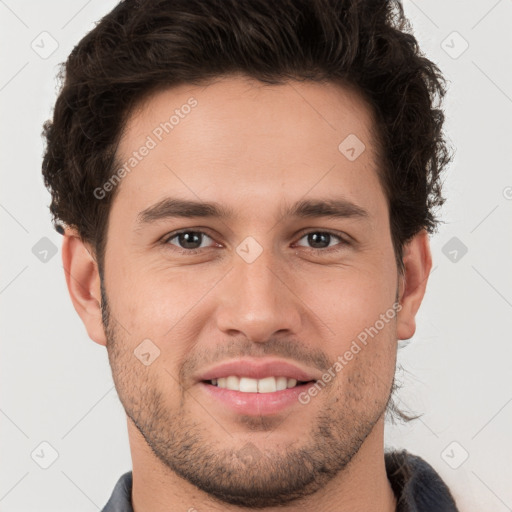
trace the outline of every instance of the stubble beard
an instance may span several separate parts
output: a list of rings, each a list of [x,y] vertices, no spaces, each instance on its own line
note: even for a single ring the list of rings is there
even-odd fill
[[[391,385],[387,396],[378,401],[370,402],[363,396],[372,384],[369,373],[351,372],[345,383],[343,394],[326,401],[322,411],[313,421],[310,431],[304,440],[298,440],[285,446],[272,446],[272,431],[283,427],[266,418],[242,417],[249,431],[267,432],[268,448],[259,443],[239,441],[228,433],[229,428],[217,428],[216,420],[205,412],[200,419],[195,419],[188,413],[186,395],[182,394],[181,404],[175,410],[171,410],[165,396],[159,388],[157,376],[135,358],[132,351],[123,349],[122,331],[111,317],[106,294],[102,283],[102,311],[109,359],[117,391],[126,413],[143,437],[153,453],[166,467],[219,502],[255,509],[283,505],[306,498],[323,488],[347,467],[384,413],[391,394]],[[225,433],[224,441],[210,439],[213,430]],[[305,416],[308,406],[303,406]],[[322,393],[333,393],[324,389]]]

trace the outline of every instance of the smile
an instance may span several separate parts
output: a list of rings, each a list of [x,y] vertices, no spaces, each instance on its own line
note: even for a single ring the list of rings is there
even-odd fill
[[[262,379],[258,379],[247,377],[229,376],[220,378],[213,379],[207,382],[214,386],[225,389],[247,393],[272,393],[296,387],[306,383],[305,381],[299,381],[293,378],[288,378],[284,376],[277,377],[271,376]]]

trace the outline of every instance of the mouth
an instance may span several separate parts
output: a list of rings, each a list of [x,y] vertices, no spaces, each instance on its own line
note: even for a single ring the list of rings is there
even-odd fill
[[[321,378],[322,374],[319,370],[298,365],[291,361],[265,357],[267,358],[243,358],[227,361],[205,370],[195,378],[199,388],[204,395],[207,403],[215,404],[215,410],[217,414],[221,413],[251,416],[270,416],[280,414],[287,410],[304,406],[300,400],[301,394],[305,392]]]
[[[201,382],[223,389],[245,393],[274,393],[285,390],[304,386],[315,382],[314,380],[303,381],[283,376],[271,376],[259,379],[248,377],[241,377],[234,375],[230,376],[210,379]]]

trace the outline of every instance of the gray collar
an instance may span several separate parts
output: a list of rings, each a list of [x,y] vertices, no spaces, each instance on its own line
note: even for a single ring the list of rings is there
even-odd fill
[[[455,502],[448,488],[431,466],[421,458],[404,451],[398,452],[389,452],[385,454],[385,459],[387,475],[397,499],[397,512],[458,512]],[[109,500],[101,512],[133,512],[131,501],[132,479],[132,472],[130,471],[121,476],[117,483]]]

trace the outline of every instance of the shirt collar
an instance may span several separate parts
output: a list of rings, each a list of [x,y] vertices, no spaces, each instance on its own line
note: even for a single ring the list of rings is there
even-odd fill
[[[385,462],[387,475],[397,500],[396,512],[458,512],[455,502],[447,486],[433,468],[422,459],[409,453],[404,450],[385,453]],[[101,512],[133,512],[131,501],[132,479],[132,472],[130,471],[120,477],[107,504]]]

